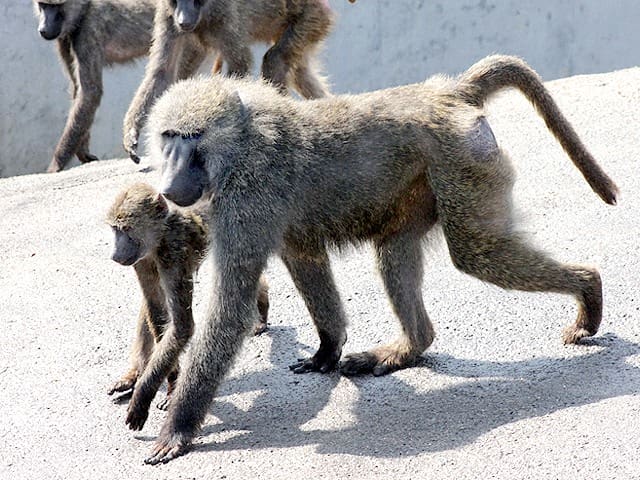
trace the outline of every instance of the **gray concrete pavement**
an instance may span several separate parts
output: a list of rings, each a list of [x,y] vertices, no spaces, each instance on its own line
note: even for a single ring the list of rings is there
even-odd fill
[[[619,207],[607,207],[591,191],[529,105],[516,93],[501,94],[489,107],[490,120],[500,142],[511,154],[519,174],[515,192],[526,227],[536,242],[562,260],[598,265],[604,282],[604,320],[599,335],[582,346],[562,346],[560,331],[577,313],[571,298],[557,295],[506,292],[455,272],[442,245],[433,246],[425,261],[424,299],[438,334],[422,365],[381,378],[341,378],[338,374],[294,376],[286,367],[299,356],[312,354],[317,342],[308,314],[279,261],[270,263],[271,305],[270,331],[261,337],[249,339],[215,401],[192,452],[166,465],[153,467],[142,465],[165,415],[154,407],[143,431],[133,434],[124,425],[125,406],[113,404],[105,391],[125,369],[140,296],[132,270],[109,261],[110,233],[101,220],[118,189],[135,180],[157,181],[157,170],[125,160],[102,161],[54,175],[33,175],[0,180],[0,302],[3,332],[0,336],[0,479],[350,478],[420,479],[625,479],[640,478],[640,305],[638,259],[639,174],[640,68],[615,73],[562,80],[550,84],[560,105],[606,170],[617,180],[622,191]],[[335,274],[351,321],[345,352],[362,350],[392,339],[398,328],[373,265],[371,252],[366,249],[334,255]],[[203,317],[210,271],[206,264],[196,284],[196,319]]]

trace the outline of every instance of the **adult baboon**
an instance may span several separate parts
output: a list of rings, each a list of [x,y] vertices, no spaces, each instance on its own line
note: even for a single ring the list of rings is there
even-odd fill
[[[62,170],[75,154],[82,163],[98,159],[89,152],[90,130],[103,93],[102,78],[103,67],[116,63],[124,63],[147,54],[151,38],[155,0],[34,0],[35,9],[39,19],[38,31],[45,40],[56,40],[59,56],[71,83],[72,106],[62,135],[58,143],[47,171],[54,172]]]
[[[326,96],[328,92],[324,81],[317,72],[314,55],[318,47],[329,32],[333,22],[333,15],[326,0],[251,0],[240,2],[232,0],[159,0],[159,6],[154,22],[153,42],[144,78],[133,99],[124,120],[123,129],[123,146],[133,161],[139,162],[137,151],[139,134],[145,123],[147,114],[153,102],[173,82],[175,66],[184,53],[187,42],[191,41],[200,44],[200,50],[195,53],[194,63],[200,61],[209,50],[215,49],[227,65],[227,73],[232,76],[245,76],[249,71],[252,63],[251,42],[265,42],[272,45],[263,57],[262,75],[284,93],[290,85],[306,98],[316,98]]]
[[[327,247],[373,241],[385,289],[402,326],[402,336],[389,345],[345,357],[340,368],[347,375],[371,372],[377,376],[411,365],[433,341],[434,331],[421,298],[422,262],[421,241],[437,221],[441,224],[453,264],[462,271],[503,288],[572,294],[578,302],[577,320],[563,331],[564,342],[574,343],[597,332],[602,314],[602,284],[596,269],[562,264],[529,245],[514,227],[511,198],[514,176],[510,161],[497,144],[482,108],[490,94],[507,87],[517,87],[532,103],[593,190],[608,204],[615,204],[617,187],[595,162],[534,71],[517,57],[491,56],[479,62],[455,80],[439,76],[422,83],[353,96],[341,96],[302,103],[277,94],[270,86],[229,79],[190,80],[176,85],[158,101],[150,117],[151,155],[164,158],[162,195],[179,205],[188,206],[205,194],[211,196],[212,251],[216,279],[209,318],[191,350],[188,366],[179,378],[169,412],[148,463],[167,461],[182,453],[196,434],[219,384],[258,313],[255,304],[260,275],[271,253],[280,254],[309,310],[320,337],[320,348],[314,356],[293,366],[296,372],[328,371],[336,367],[345,338],[345,316],[330,270]]]
[[[112,259],[120,264],[134,266],[144,296],[139,315],[135,341],[132,349],[130,370],[110,389],[109,394],[134,389],[126,421],[132,430],[142,429],[148,415],[149,406],[165,377],[168,381],[167,398],[159,404],[159,408],[165,408],[173,391],[178,373],[178,358],[193,332],[192,304],[193,277],[207,251],[208,227],[202,216],[206,211],[193,209],[178,211],[170,209],[163,197],[147,184],[141,183],[130,186],[118,195],[107,216],[107,220],[115,234],[115,244]],[[266,329],[269,304],[267,281],[261,277],[258,295],[256,301],[260,316],[254,329],[256,334],[261,333]]]

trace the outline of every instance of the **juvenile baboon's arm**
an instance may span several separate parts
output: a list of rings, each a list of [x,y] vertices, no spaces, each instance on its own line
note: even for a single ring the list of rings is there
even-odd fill
[[[173,371],[177,365],[179,357],[193,333],[192,297],[193,283],[191,273],[184,270],[182,265],[177,265],[166,271],[161,271],[160,276],[163,290],[167,293],[167,301],[169,320],[166,330],[157,344],[147,365],[135,386],[134,393],[129,405],[126,423],[134,430],[140,430],[146,421],[151,402],[165,378]]]
[[[175,80],[177,64],[180,58],[180,54],[184,46],[185,38],[180,36],[176,30],[171,16],[167,16],[163,8],[159,8],[155,15],[153,39],[150,51],[150,58],[145,70],[145,75],[133,99],[125,116],[123,127],[123,147],[135,163],[139,163],[140,159],[137,153],[138,141],[141,130],[144,126],[147,115],[153,102]]]
[[[141,376],[147,365],[154,349],[154,344],[160,342],[168,320],[165,297],[161,287],[158,272],[154,262],[150,260],[143,259],[134,266],[143,295],[142,305],[139,312],[136,330],[136,335],[131,349],[129,370],[113,386],[108,393],[122,392],[133,388],[137,380]]]
[[[77,96],[78,84],[76,79],[76,75],[74,69],[74,60],[71,51],[71,40],[68,38],[57,39],[57,49],[63,64],[66,73],[71,83],[71,96],[73,100]]]
[[[64,130],[47,171],[54,172],[62,170],[70,160],[73,155],[84,147],[88,141],[88,134],[94,119],[96,111],[100,103],[103,91],[102,80],[102,69],[104,61],[102,50],[93,36],[78,38],[71,47],[79,61],[77,62],[75,80],[73,102]]]

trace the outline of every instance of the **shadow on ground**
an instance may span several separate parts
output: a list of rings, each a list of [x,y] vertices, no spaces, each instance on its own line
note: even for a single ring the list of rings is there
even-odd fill
[[[333,391],[341,378],[339,374],[319,375],[308,386],[303,377],[294,377],[288,392],[277,393],[277,389],[269,384],[274,371],[263,371],[228,380],[223,393],[235,393],[264,388],[264,392],[248,411],[237,409],[231,403],[216,401],[211,410],[223,423],[205,426],[194,451],[277,448],[316,445],[319,453],[333,453],[380,457],[398,457],[453,449],[466,445],[495,428],[524,419],[543,416],[564,409],[593,403],[610,398],[638,393],[640,389],[640,370],[626,359],[640,353],[640,346],[610,334],[587,341],[588,352],[570,358],[541,358],[512,362],[476,361],[456,358],[442,353],[429,353],[418,368],[428,375],[432,373],[460,378],[456,385],[420,393],[396,375],[379,378],[368,376],[347,379],[357,390],[357,398],[344,414],[353,416],[348,427],[341,429],[300,430],[301,426],[313,419],[327,406]],[[297,342],[295,330],[289,327],[273,327],[270,332],[272,339],[272,361],[274,370],[284,371],[288,365],[279,358],[274,358],[273,352],[291,351],[293,345],[304,350],[309,348]],[[232,438],[218,439],[219,434],[239,430]],[[275,401],[273,395],[282,396]]]

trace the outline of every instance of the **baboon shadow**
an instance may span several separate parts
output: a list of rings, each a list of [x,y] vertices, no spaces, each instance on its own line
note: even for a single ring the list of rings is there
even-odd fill
[[[328,403],[333,390],[341,378],[338,374],[325,375],[310,374],[300,377],[282,369],[286,367],[279,355],[287,359],[297,341],[292,328],[273,329],[272,359],[278,382],[271,384],[272,371],[259,372],[246,379],[236,378],[224,388],[228,393],[255,388],[256,383],[266,390],[247,412],[216,401],[213,412],[223,423],[204,428],[205,439],[195,450],[230,450],[252,448],[276,448],[315,445],[320,453],[335,453],[382,457],[396,457],[453,449],[471,443],[480,436],[506,424],[624,395],[637,394],[640,390],[640,370],[626,361],[627,357],[640,354],[640,345],[609,334],[587,341],[589,351],[570,358],[541,358],[510,362],[496,362],[459,359],[443,353],[427,353],[419,369],[456,378],[454,386],[418,391],[401,379],[398,374],[379,378],[368,376],[347,379],[357,388],[357,398],[344,414],[353,419],[343,428],[301,430],[301,426],[313,419]],[[241,429],[240,434],[224,439],[215,439],[217,432]],[[330,411],[328,415],[339,424],[343,416]],[[278,391],[288,387],[280,380],[289,376],[288,391]]]

